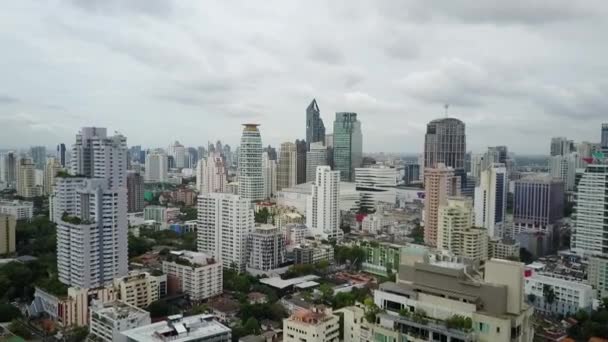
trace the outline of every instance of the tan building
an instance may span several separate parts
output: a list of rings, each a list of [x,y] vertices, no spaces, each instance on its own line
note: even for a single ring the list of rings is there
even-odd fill
[[[45,166],[44,175],[43,186],[44,194],[47,195],[52,193],[53,187],[55,184],[55,179],[58,172],[62,170],[61,164],[57,159],[53,158],[49,158]]]
[[[16,232],[16,218],[11,215],[0,214],[0,255],[10,254],[15,252],[15,248],[16,240],[15,236]]]
[[[26,198],[30,198],[40,196],[42,195],[42,188],[36,185],[36,174],[35,165],[31,158],[22,158],[18,161],[17,170],[17,195]]]
[[[439,249],[452,251],[456,255],[466,257],[478,261],[484,261],[488,259],[488,238],[486,230],[482,228],[473,227],[474,216],[472,204],[470,200],[462,197],[453,197],[448,199],[447,203],[440,206],[438,213],[438,224],[437,247]]]
[[[294,186],[297,184],[297,152],[296,145],[291,142],[286,142],[281,144],[279,155],[279,158],[277,170],[277,190]]]
[[[437,246],[438,215],[439,207],[447,203],[448,197],[453,196],[458,196],[460,192],[460,183],[458,179],[454,174],[454,170],[441,163],[435,168],[427,168],[424,172],[425,182],[424,180],[425,188],[424,235],[424,240],[427,245],[433,246]]]
[[[203,253],[188,251],[180,251],[178,252],[171,252],[170,260],[163,261],[162,270],[167,276],[169,283],[176,282],[178,288],[177,290],[189,295],[190,299],[194,301],[198,301],[216,296],[222,293],[223,285],[223,273],[222,263],[217,261],[213,257]]]
[[[366,341],[370,337],[368,332],[369,330],[367,322],[365,320],[365,311],[363,307],[359,306],[350,306],[334,311],[334,315],[341,317],[341,321],[343,322],[342,330],[343,334],[343,342],[357,342]]]
[[[116,290],[118,300],[140,308],[145,308],[153,302],[166,295],[167,277],[165,274],[155,276],[147,272],[130,272],[128,276],[114,279],[114,286]]]
[[[518,258],[520,257],[520,246],[518,242],[514,241],[494,239],[490,239],[488,245],[488,252],[489,258],[505,259]]]
[[[321,307],[314,307],[309,310],[298,310],[288,318],[283,320],[283,331],[284,335],[283,342],[339,342],[340,325],[338,316],[334,315],[331,309],[320,306]]]

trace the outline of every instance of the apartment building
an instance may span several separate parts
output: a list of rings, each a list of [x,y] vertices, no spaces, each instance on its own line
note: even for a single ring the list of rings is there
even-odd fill
[[[162,269],[167,276],[169,282],[175,280],[178,286],[178,290],[189,295],[190,299],[194,301],[198,301],[212,297],[222,293],[223,283],[222,264],[207,254],[198,252],[186,251],[178,251],[176,252],[171,252],[169,259],[163,262]]]
[[[151,324],[150,313],[134,306],[118,301],[106,302],[108,303],[95,302],[91,307],[90,321],[89,323],[90,339],[102,342],[128,342],[127,337],[120,332]]]
[[[288,318],[283,320],[283,341],[286,342],[339,342],[340,325],[338,316],[334,315],[331,309],[320,306],[321,307],[313,307],[308,310],[299,310],[295,312]]]

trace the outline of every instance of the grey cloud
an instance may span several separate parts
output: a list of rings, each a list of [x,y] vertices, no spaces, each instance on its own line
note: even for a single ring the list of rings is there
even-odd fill
[[[16,98],[8,95],[4,95],[0,94],[0,105],[5,104],[13,104],[20,101]]]
[[[126,14],[133,14],[131,13],[159,16],[164,16],[170,14],[172,11],[172,1],[168,0],[95,0],[71,0],[71,3],[78,8],[95,13],[107,15]]]
[[[331,65],[338,65],[344,63],[346,59],[345,55],[336,46],[328,44],[321,44],[317,43],[310,47],[309,56],[312,60]]]

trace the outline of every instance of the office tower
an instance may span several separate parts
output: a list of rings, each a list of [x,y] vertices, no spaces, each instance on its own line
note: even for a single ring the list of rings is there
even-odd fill
[[[582,173],[577,174],[577,182],[575,196],[575,203],[573,217],[574,221],[573,234],[571,240],[571,249],[577,253],[587,255],[608,254],[608,214],[608,198],[605,191],[608,187],[608,164],[588,164]]]
[[[127,191],[126,187],[109,187],[107,179],[74,177],[58,177],[51,200],[51,213],[53,221],[57,223],[57,263],[59,280],[66,285],[84,288],[90,288],[103,286],[112,282],[114,278],[123,276],[128,273],[128,248]]]
[[[259,124],[243,124],[244,127],[241,138],[241,144],[239,149],[238,166],[239,196],[250,201],[259,201],[264,199],[264,181],[262,171],[262,156],[263,150],[260,132],[258,128]]]
[[[269,158],[269,152],[263,152],[262,159],[262,164],[264,184],[264,198],[269,198],[273,197],[276,193],[277,189],[277,161]]]
[[[0,154],[0,183],[6,183],[7,187],[15,189],[17,180],[17,174],[18,158],[16,152],[6,152]]]
[[[0,255],[11,254],[15,252],[16,236],[16,217],[11,215],[4,214],[0,214]]]
[[[545,231],[552,235],[553,231],[553,225],[563,218],[565,195],[563,181],[552,177],[546,174],[537,174],[539,175],[529,176],[515,181],[514,187],[513,206],[513,213],[514,235],[526,230]]]
[[[487,229],[489,236],[493,238],[503,238],[505,220],[508,189],[508,183],[506,167],[502,164],[495,163],[481,172],[478,184],[475,188],[475,225]]]
[[[128,213],[138,212],[142,212],[144,208],[144,177],[140,173],[132,171],[127,172],[127,183],[128,205]]]
[[[396,202],[396,190],[398,173],[395,168],[383,166],[378,166],[374,165],[373,167],[359,168],[355,168],[355,177],[356,189],[360,194],[360,207],[365,210],[373,212],[378,204],[383,204],[394,205]]]
[[[595,146],[596,144],[590,142],[584,141],[583,142],[577,143],[575,145],[575,150],[581,158],[591,158],[593,153],[594,151],[595,153]]]
[[[17,195],[26,198],[30,198],[34,197],[41,196],[43,191],[42,187],[36,185],[36,172],[35,165],[31,158],[22,158],[18,160],[17,167],[17,175],[16,179],[17,185],[16,184]]]
[[[604,153],[608,153],[608,123],[604,123],[602,124],[601,133],[601,140],[600,145],[601,149]]]
[[[320,112],[317,104],[316,99],[313,99],[309,106],[307,107],[306,112],[306,144],[307,150],[310,150],[310,144],[317,142],[321,142],[325,145],[325,127],[323,121],[320,116]]]
[[[508,157],[508,150],[506,146],[494,146],[492,147],[488,147],[488,151],[487,153],[490,157],[491,163],[501,163],[506,165]]]
[[[584,168],[585,164],[581,156],[578,153],[574,152],[563,155],[550,156],[549,160],[549,167],[550,175],[555,178],[560,179],[565,183],[565,190],[570,192],[575,190],[576,170],[582,168]]]
[[[71,174],[92,178],[99,178],[108,179],[108,187],[126,187],[127,157],[127,146],[126,137],[120,134],[112,136],[107,136],[107,129],[96,127],[83,127],[76,136],[76,141],[72,148],[71,169]]]
[[[130,160],[136,162],[140,163],[144,163],[145,161],[145,159],[140,159],[140,158],[142,154],[142,150],[141,145],[137,145],[129,148],[129,152]]]
[[[67,166],[66,152],[66,148],[65,144],[62,143],[57,145],[56,157],[60,164],[62,168],[66,168]]]
[[[180,169],[185,167],[185,161],[186,163],[185,154],[185,147],[177,141],[176,141],[171,145],[169,146],[168,151],[168,156],[169,156],[173,157],[174,163],[173,167]]]
[[[574,151],[574,144],[572,140],[569,140],[565,137],[554,137],[551,139],[550,154],[551,156],[566,155]]]
[[[235,268],[240,272],[245,272],[248,257],[247,250],[247,239],[254,227],[254,216],[253,211],[250,207],[250,200],[236,195],[224,193],[208,193],[198,196],[198,222],[197,226],[198,242],[198,251],[212,255],[223,263],[224,268]]]
[[[279,158],[277,170],[277,190],[291,187],[297,184],[297,154],[296,145],[290,142],[286,142],[281,144],[279,155]]]
[[[30,155],[34,163],[36,169],[40,170],[44,170],[44,168],[46,164],[46,147],[42,146],[35,146],[30,148]]]
[[[318,166],[315,181],[312,186],[312,194],[308,199],[306,219],[306,224],[312,233],[326,239],[337,239],[341,238],[342,234],[340,227],[340,211],[339,207],[340,189],[340,172],[331,170],[330,166]]]
[[[278,160],[278,155],[276,149],[269,145],[268,146],[264,148],[263,152],[267,152],[270,160]]]
[[[338,112],[334,122],[333,141],[334,145],[333,150],[333,158],[335,170],[340,171],[340,177],[343,181],[354,182],[354,169],[362,165],[362,140],[361,123],[357,119],[357,113]]]
[[[207,156],[207,149],[203,146],[199,146],[197,149],[199,160]]]
[[[421,169],[419,164],[409,163],[408,163],[404,165],[404,174],[403,179],[404,183],[406,186],[411,185],[414,183],[419,182],[420,178],[420,171]]]
[[[334,166],[334,135],[332,134],[326,134],[325,139],[326,144],[325,145],[327,148],[327,164],[325,165],[329,165],[333,170]],[[314,176],[313,174],[313,178],[314,180]]]
[[[439,207],[438,219],[437,248],[450,251],[456,255],[468,258],[478,262],[482,262],[488,259],[488,237],[485,228],[474,227],[473,206],[470,199],[462,197],[453,197],[448,199],[446,204]]]
[[[332,134],[326,134],[325,139],[325,146],[327,146],[329,148],[333,148],[334,146],[334,135]]]
[[[185,166],[183,167],[193,169],[197,166],[198,161],[203,157],[199,158],[197,149],[192,147],[188,147],[185,151]]]
[[[197,166],[196,177],[196,182],[199,193],[222,192],[226,192],[227,176],[224,160],[220,153],[216,152],[211,152],[209,156],[200,160]]]
[[[427,245],[436,246],[437,241],[438,219],[438,215],[439,207],[446,204],[448,197],[460,195],[460,183],[454,172],[454,168],[447,167],[442,163],[438,163],[436,168],[426,168],[424,174],[425,179],[424,183],[425,191],[424,214],[424,240]]]
[[[453,118],[444,118],[434,120],[428,123],[425,137],[424,160],[424,168],[435,168],[439,163],[443,163],[446,167],[450,167],[456,170],[464,170],[464,162],[466,150],[466,145],[465,124],[460,120]]]
[[[425,170],[424,163],[424,153],[420,154],[419,154],[417,159],[417,163],[420,167],[419,170],[419,180],[422,182],[424,182],[424,168]]]
[[[306,182],[311,182],[315,180],[317,166],[323,166],[328,165],[327,160],[328,160],[327,153],[327,149],[320,141],[315,143],[311,143],[309,151],[306,154]]]
[[[168,169],[175,169],[176,167],[175,160],[174,156],[170,155],[167,155],[167,161]]]
[[[49,158],[46,163],[44,173],[43,192],[46,196],[52,193],[52,189],[55,183],[55,179],[57,175],[62,169],[62,167],[58,159],[54,158]]]
[[[280,229],[272,225],[264,224],[255,228],[249,236],[249,246],[248,244],[249,256],[248,267],[253,269],[265,271],[275,269],[285,262],[285,239],[283,234]]]
[[[297,173],[296,180],[296,184],[301,184],[306,182],[307,162],[307,153],[308,149],[307,142],[303,140],[296,140],[297,161],[296,165]]]
[[[157,182],[162,183],[168,181],[168,157],[165,153],[160,150],[156,150],[147,154],[145,164],[145,182]]]

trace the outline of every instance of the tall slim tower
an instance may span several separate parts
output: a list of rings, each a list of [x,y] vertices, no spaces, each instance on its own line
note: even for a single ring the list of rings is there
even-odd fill
[[[16,188],[17,176],[18,158],[16,153],[11,151],[12,152],[0,153],[0,182],[6,183],[9,188]]]
[[[63,168],[67,167],[66,162],[67,162],[66,157],[66,148],[65,144],[61,143],[62,144],[58,144],[57,147],[56,156],[62,168]]]
[[[318,166],[323,166],[328,165],[327,158],[327,148],[321,142],[318,142],[310,144],[310,150],[307,154],[306,159],[306,182],[311,182],[315,180],[316,174],[316,170]]]
[[[306,182],[307,158],[307,153],[308,149],[306,141],[302,140],[296,140],[295,144],[296,144],[297,157],[296,170],[297,168],[296,184],[301,184]]]
[[[142,212],[144,207],[144,177],[138,172],[133,171],[129,171],[127,175],[128,202],[128,212]]]
[[[608,164],[589,164],[582,173],[577,174],[574,214],[573,215],[574,221],[573,234],[571,242],[571,249],[577,253],[588,255],[608,255],[608,218],[608,196],[606,196],[606,189],[608,189]]]
[[[314,235],[318,235],[327,239],[339,239],[343,236],[340,227],[340,211],[339,207],[340,187],[340,172],[331,170],[330,166],[318,166],[315,181],[312,187],[312,195],[308,198],[307,213],[306,218],[308,227]]]
[[[436,168],[426,168],[424,174],[425,195],[424,216],[424,239],[425,243],[431,246],[436,246],[437,241],[438,221],[439,210],[440,206],[447,204],[448,197],[453,196],[458,196],[460,193],[460,183],[454,173],[454,169],[450,167],[446,167],[443,163],[439,163]]]
[[[33,160],[36,169],[40,170],[44,170],[46,163],[46,147],[42,146],[35,146],[30,148],[30,154]]]
[[[354,169],[361,166],[362,162],[362,141],[361,122],[357,120],[357,113],[338,112],[336,116],[334,123],[333,141],[334,145],[333,152],[334,164],[335,170],[339,170],[342,181],[354,182]]]
[[[220,153],[216,152],[211,152],[209,156],[200,160],[197,166],[196,178],[196,182],[199,193],[221,192],[225,192],[226,188],[227,180],[226,167],[224,163],[224,159]]]
[[[316,142],[321,142],[325,143],[325,127],[323,121],[320,116],[319,108],[317,104],[316,99],[313,99],[309,106],[307,107],[306,112],[306,138],[307,150],[311,149],[310,148],[310,144]]]
[[[262,164],[264,181],[264,198],[269,198],[273,197],[277,190],[277,164],[276,160],[270,159],[268,152],[263,152],[262,160]]]
[[[475,225],[486,228],[490,237],[497,238],[503,238],[505,220],[506,218],[506,207],[508,188],[508,181],[506,168],[503,164],[497,163],[493,163],[487,169],[482,171],[478,184],[475,189]]]
[[[241,197],[250,201],[259,201],[264,199],[264,182],[262,170],[262,156],[263,150],[260,132],[258,128],[259,124],[244,124],[239,151],[238,168],[239,194]]]
[[[147,154],[145,160],[145,180],[149,182],[158,182],[162,183],[168,181],[168,156],[161,150],[156,150],[158,151],[153,151]]]
[[[277,172],[277,190],[282,190],[280,189],[291,187],[297,184],[297,152],[296,145],[290,142],[286,142],[281,144],[279,155],[279,160]]]
[[[601,133],[601,143],[600,143],[602,151],[605,153],[608,153],[608,123],[604,123],[602,124]]]
[[[443,163],[446,167],[450,167],[456,170],[464,169],[464,163],[466,151],[466,145],[465,124],[460,120],[453,118],[444,118],[434,120],[428,123],[425,137],[424,160],[424,168],[435,168],[439,163]]]

